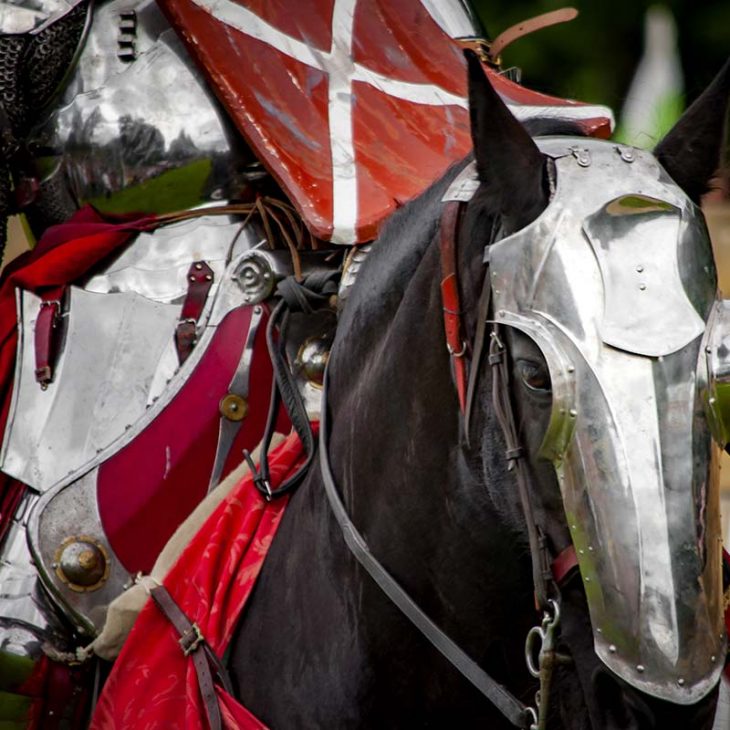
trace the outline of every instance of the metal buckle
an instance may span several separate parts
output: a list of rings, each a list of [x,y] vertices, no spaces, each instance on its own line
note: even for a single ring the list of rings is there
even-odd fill
[[[461,342],[461,348],[459,351],[455,351],[451,345],[447,342],[447,349],[452,357],[462,357],[465,355],[467,347],[466,343],[463,339]]]
[[[192,624],[179,639],[179,643],[183,652],[186,657],[195,652],[198,648],[205,640],[197,623],[192,623]]]
[[[560,607],[557,601],[550,599],[548,609],[544,611],[541,625],[533,627],[528,633],[525,644],[525,657],[528,670],[532,676],[540,680],[540,687],[535,696],[535,708],[529,708],[533,717],[537,716],[534,723],[530,726],[530,730],[545,730],[547,717],[550,688],[555,661],[556,634],[560,621]]]

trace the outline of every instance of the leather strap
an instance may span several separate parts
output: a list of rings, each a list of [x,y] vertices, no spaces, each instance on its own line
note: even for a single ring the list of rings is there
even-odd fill
[[[209,292],[214,280],[214,272],[205,261],[197,261],[192,264],[187,274],[188,288],[175,334],[176,347],[180,364],[184,362],[191,353],[197,339],[197,323],[203,311]]]
[[[252,309],[249,327],[236,370],[229,384],[226,395],[221,399],[219,407],[221,414],[215,458],[208,489],[210,493],[220,482],[225,464],[248,411],[249,382],[256,338],[264,313],[264,305],[255,305]],[[225,400],[231,397],[238,400],[239,406],[236,418],[232,418],[226,411],[223,406]]]
[[[444,204],[441,220],[439,239],[442,278],[441,285],[442,304],[447,347],[450,354],[461,412],[465,413],[467,385],[467,346],[462,334],[461,308],[458,284],[456,240],[460,216],[461,204],[457,201],[449,201]]]
[[[45,391],[53,379],[53,369],[60,345],[62,300],[65,292],[65,287],[57,287],[43,294],[35,324],[34,342],[35,346],[35,379]]]
[[[163,584],[151,589],[150,594],[155,603],[179,634],[179,643],[184,655],[192,657],[209,726],[213,730],[222,730],[223,723],[214,683],[213,672],[217,675],[227,692],[232,695],[232,687],[226,670],[203,636],[197,624],[191,622],[174,600]]]
[[[491,300],[491,286],[488,261],[485,266],[485,273],[478,305],[476,330],[469,374],[465,408],[464,413],[464,428],[466,444],[470,447],[470,436],[475,394],[483,355],[485,351],[487,322]]]
[[[500,33],[489,46],[489,52],[492,62],[496,63],[502,51],[515,40],[539,30],[558,24],[571,21],[577,17],[578,11],[574,8],[569,7],[542,14],[517,24]]]
[[[564,549],[553,559],[551,568],[553,579],[557,585],[561,586],[567,579],[570,573],[579,566],[576,552],[574,546],[571,544]]]
[[[285,353],[288,319],[291,312],[301,311],[309,314],[323,307],[330,306],[331,298],[337,291],[337,272],[312,272],[301,281],[294,276],[287,277],[278,284],[277,293],[281,298],[270,317],[266,332],[268,349],[274,373],[269,411],[261,448],[258,468],[254,463],[249,453],[243,452],[252,474],[254,484],[267,500],[286,494],[298,486],[308,471],[316,450],[316,441],[305,405]],[[299,469],[275,490],[271,488],[269,475],[268,452],[282,402],[291,422],[305,449],[306,459]]]
[[[340,498],[332,472],[328,449],[327,389],[328,377],[326,370],[323,389],[320,431],[320,468],[326,495],[334,515],[341,529],[346,544],[357,560],[386,595],[436,649],[483,695],[516,727],[528,729],[533,721],[533,716],[528,708],[504,687],[485,672],[429,618],[372,554],[365,540],[351,521]]]
[[[535,519],[529,487],[529,478],[524,457],[524,450],[520,444],[509,392],[509,371],[504,346],[500,339],[498,324],[493,324],[489,353],[489,362],[492,367],[492,398],[494,411],[504,436],[506,447],[506,456],[510,464],[509,469],[515,469],[518,492],[527,530],[531,557],[536,606],[544,610],[549,609],[550,585],[552,578],[551,564],[546,540]]]

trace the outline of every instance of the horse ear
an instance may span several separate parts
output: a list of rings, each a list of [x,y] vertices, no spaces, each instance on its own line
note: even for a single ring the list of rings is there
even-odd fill
[[[545,184],[545,170],[546,160],[528,133],[513,115],[487,79],[484,69],[476,54],[466,50],[468,70],[469,101],[472,137],[478,174],[480,179],[502,216],[503,225],[508,232],[518,230],[533,221],[547,205],[549,198]]]
[[[730,94],[730,61],[728,61],[710,85],[686,111],[680,119],[654,150],[655,156],[673,179],[695,203],[699,203],[700,197],[709,190],[710,181],[721,164],[721,154],[727,129],[728,98]]]

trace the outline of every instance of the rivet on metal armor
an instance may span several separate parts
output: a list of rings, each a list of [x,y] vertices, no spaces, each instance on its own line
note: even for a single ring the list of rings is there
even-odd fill
[[[81,592],[94,591],[101,587],[109,577],[109,557],[105,548],[100,542],[89,536],[72,536],[64,540],[57,550],[54,563],[55,569],[58,576],[71,590]]]
[[[235,394],[229,393],[221,399],[219,407],[221,415],[228,420],[236,422],[244,419],[248,413],[248,405],[246,399]]]

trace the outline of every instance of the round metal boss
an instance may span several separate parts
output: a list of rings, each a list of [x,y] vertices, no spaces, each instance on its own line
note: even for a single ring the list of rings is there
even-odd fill
[[[59,579],[70,589],[77,592],[90,592],[98,589],[108,580],[110,567],[109,555],[105,547],[93,537],[83,536],[70,536],[63,541],[56,552],[53,566]]]
[[[258,252],[252,251],[243,256],[234,274],[235,279],[244,294],[244,301],[249,304],[261,302],[273,294],[276,283],[276,279],[270,265],[265,256]]]
[[[318,336],[307,339],[300,347],[296,360],[306,380],[312,384],[318,387],[322,386],[325,368],[328,360],[331,342],[331,338]]]
[[[245,398],[235,394],[229,393],[222,398],[219,404],[219,409],[222,416],[232,421],[240,421],[244,419],[248,413],[248,404]]]

